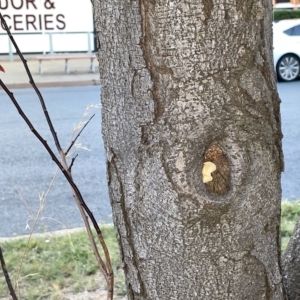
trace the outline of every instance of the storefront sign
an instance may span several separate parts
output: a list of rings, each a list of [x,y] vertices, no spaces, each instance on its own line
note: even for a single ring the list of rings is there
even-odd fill
[[[33,33],[49,31],[83,32],[93,31],[93,23],[92,6],[90,0],[0,0],[0,11],[5,19],[11,31],[21,33],[19,32]],[[3,32],[3,25],[2,28],[0,26],[0,31]]]

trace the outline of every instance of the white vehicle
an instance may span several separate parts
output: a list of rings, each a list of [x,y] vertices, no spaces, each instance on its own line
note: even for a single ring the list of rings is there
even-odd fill
[[[290,81],[294,80],[299,76],[300,70],[300,19],[290,19],[288,20],[282,20],[276,23],[273,23],[274,53],[273,51],[274,59],[274,64],[278,79],[282,81]]]

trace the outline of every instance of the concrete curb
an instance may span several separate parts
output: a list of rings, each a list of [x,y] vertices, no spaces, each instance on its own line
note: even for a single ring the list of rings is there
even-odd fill
[[[36,82],[36,84],[38,88],[51,87],[59,87],[86,86],[90,86],[99,85],[100,87],[100,80],[82,80],[80,81],[71,81],[49,82]],[[7,87],[10,89],[21,89],[32,88],[32,86],[29,82],[27,83],[21,83],[7,84]]]
[[[32,234],[32,238],[48,238],[60,236],[74,233],[83,231],[87,231],[85,227],[74,227],[76,228],[64,229],[58,230],[45,232],[43,233],[34,233]],[[19,239],[28,239],[30,236],[30,234],[25,234],[23,235],[7,237],[0,237],[0,243],[6,242]],[[98,224],[101,230],[104,227],[114,227],[114,224],[112,223],[105,223],[101,224]]]

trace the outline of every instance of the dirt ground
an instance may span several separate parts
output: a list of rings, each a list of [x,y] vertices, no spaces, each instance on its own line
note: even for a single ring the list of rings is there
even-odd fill
[[[106,291],[100,290],[94,290],[96,291],[89,292],[87,291],[75,294],[71,293],[64,293],[62,290],[61,296],[55,299],[64,300],[106,300]],[[114,300],[127,300],[127,297],[121,296],[122,297],[115,295],[114,298]],[[10,300],[13,298],[9,297],[5,297],[7,298],[0,298],[2,300]]]
[[[66,300],[106,300],[106,291],[97,290],[92,292],[87,292],[87,291],[76,294],[65,294],[63,299]],[[127,299],[126,295],[125,297],[114,296],[114,300],[127,300]]]

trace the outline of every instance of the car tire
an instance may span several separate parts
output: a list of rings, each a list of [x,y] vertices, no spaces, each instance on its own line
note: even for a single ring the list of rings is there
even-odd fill
[[[293,54],[286,54],[279,59],[276,69],[278,80],[283,81],[292,81],[299,77],[300,69],[300,61],[299,57]]]

